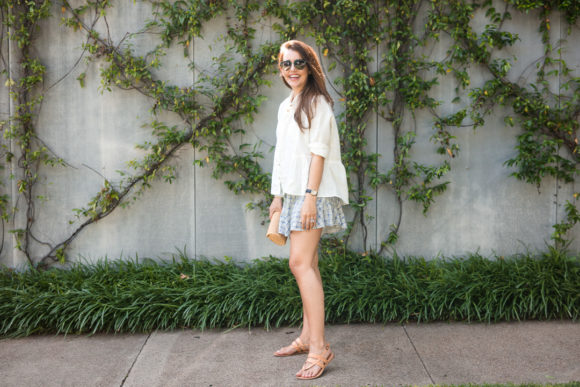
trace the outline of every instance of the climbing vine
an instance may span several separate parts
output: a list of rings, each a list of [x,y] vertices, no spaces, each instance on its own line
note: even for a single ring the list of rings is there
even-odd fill
[[[157,178],[170,183],[178,177],[171,161],[182,147],[192,146],[205,156],[194,163],[212,168],[214,178],[221,179],[234,194],[251,194],[258,198],[247,205],[264,213],[271,199],[269,194],[270,174],[259,165],[265,150],[261,143],[236,145],[231,136],[244,134],[264,100],[262,90],[269,85],[268,76],[276,71],[276,54],[282,42],[299,36],[314,40],[341,108],[338,118],[343,160],[348,173],[353,215],[344,239],[347,244],[352,233],[361,232],[364,252],[367,248],[368,206],[376,189],[392,190],[398,202],[398,212],[387,234],[381,236],[380,251],[397,246],[405,201],[416,202],[426,215],[438,196],[445,192],[450,182],[445,179],[461,149],[453,133],[460,126],[480,127],[498,106],[510,109],[505,125],[520,127],[514,156],[505,162],[517,179],[539,186],[547,175],[567,184],[575,181],[578,170],[578,116],[580,112],[580,82],[562,56],[563,39],[554,44],[550,40],[551,19],[558,10],[571,28],[577,22],[580,6],[570,1],[531,0],[479,1],[451,0],[276,1],[186,0],[142,0],[152,8],[152,15],[140,33],[154,31],[159,43],[146,55],[137,55],[132,45],[116,41],[96,27],[116,3],[108,0],[80,1],[0,0],[2,19],[9,38],[23,60],[3,59],[14,107],[9,119],[0,123],[5,138],[17,144],[18,153],[4,147],[6,163],[13,163],[14,179],[23,200],[12,200],[27,209],[25,220],[13,223],[19,246],[31,263],[45,265],[65,259],[67,248],[83,229],[136,199]],[[100,62],[101,90],[106,93],[118,88],[144,94],[151,102],[153,140],[136,145],[147,154],[141,159],[129,161],[130,172],[122,172],[119,181],[104,179],[103,186],[84,207],[76,209],[76,227],[64,241],[50,244],[43,256],[31,257],[29,246],[31,238],[39,242],[30,229],[34,221],[34,186],[38,178],[38,164],[64,164],[37,139],[33,122],[43,95],[41,86],[46,67],[30,54],[39,21],[55,15],[57,9],[64,29],[85,36],[82,52],[88,61]],[[170,46],[181,46],[186,57],[192,45],[203,36],[204,26],[219,18],[226,21],[224,28],[224,51],[213,59],[212,72],[190,63],[197,76],[190,86],[178,87],[154,76]],[[509,74],[514,58],[505,57],[503,49],[519,44],[520,38],[508,28],[513,13],[527,13],[530,18],[537,16],[545,53],[536,61],[536,77],[516,80]],[[417,138],[416,112],[431,112],[433,125],[431,139],[440,161],[431,165],[413,160],[413,148]],[[555,246],[566,247],[568,233],[580,220],[575,193],[565,204],[565,218],[554,225],[553,239]],[[368,136],[370,119],[380,119],[382,129],[390,131],[395,140],[391,155],[369,151]],[[453,102],[433,99],[433,87],[442,82],[454,82],[457,86]],[[425,47],[445,41],[448,49],[445,58],[437,61],[424,54]],[[4,222],[24,210],[10,207],[9,194],[3,194],[0,201]],[[470,72],[472,68],[484,69],[488,80],[481,85],[471,86]],[[256,28],[260,24],[270,25],[274,38],[258,43]],[[169,125],[161,120],[159,112],[171,112],[181,117],[181,125]],[[459,106],[453,114],[439,115],[438,106],[451,102]],[[487,22],[481,32],[474,29],[471,22],[476,15]],[[379,158],[393,159],[390,169],[382,170],[379,166]],[[78,77],[79,87],[85,87],[85,72]],[[550,89],[555,80],[561,90]]]
[[[2,59],[6,79],[5,86],[9,89],[12,106],[9,120],[0,121],[0,129],[5,140],[12,142],[12,146],[2,145],[3,158],[7,164],[11,164],[12,176],[15,186],[13,202],[19,203],[20,208],[10,207],[9,200],[10,194],[5,193],[0,196],[0,204],[2,223],[12,220],[14,227],[10,232],[15,235],[15,247],[33,264],[33,258],[30,251],[31,240],[37,240],[32,231],[35,214],[35,202],[38,198],[34,195],[34,189],[39,177],[38,171],[40,162],[49,165],[62,164],[62,160],[54,156],[38,138],[35,126],[35,118],[44,95],[37,91],[42,84],[46,68],[32,53],[32,46],[39,27],[40,21],[50,16],[51,2],[47,0],[9,1],[3,0],[0,4],[0,10],[3,23],[8,29],[10,39],[15,48],[9,65],[3,52]],[[7,190],[11,187],[5,183],[2,188]]]

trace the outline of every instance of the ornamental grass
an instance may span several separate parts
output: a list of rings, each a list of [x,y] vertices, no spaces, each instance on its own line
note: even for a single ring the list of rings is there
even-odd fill
[[[93,263],[76,263],[67,268],[17,271],[5,268],[0,271],[0,336],[23,336],[40,333],[144,332],[157,329],[198,328],[262,326],[266,328],[301,324],[302,308],[298,288],[288,266],[288,259],[269,257],[246,263],[224,260],[192,259],[181,251],[166,260],[139,259],[103,260]],[[580,256],[552,249],[542,254],[525,254],[508,257],[484,257],[478,254],[457,258],[383,257],[372,254],[363,256],[326,241],[320,249],[320,270],[324,283],[327,323],[370,322],[374,323],[447,321],[492,322],[519,320],[579,319],[580,314]]]

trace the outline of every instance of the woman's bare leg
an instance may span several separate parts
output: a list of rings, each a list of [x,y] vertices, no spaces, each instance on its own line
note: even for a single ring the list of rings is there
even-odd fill
[[[308,315],[306,310],[303,306],[303,323],[301,333],[299,337],[303,344],[309,345],[310,341],[310,328],[309,324]],[[279,355],[287,355],[295,353],[295,348],[290,345],[280,349],[275,352]],[[322,283],[320,273],[318,266],[318,250],[317,248],[314,259],[312,262],[312,267],[320,281]]]
[[[303,306],[303,326],[302,331],[300,337],[302,341],[306,344],[310,344],[310,328],[308,318],[308,314]],[[322,287],[322,282],[318,266],[318,248],[315,253],[315,256],[312,262],[312,267]]]
[[[318,354],[323,352],[325,342],[324,333],[324,322],[325,318],[324,305],[324,296],[322,283],[319,270],[314,268],[314,264],[317,259],[317,251],[322,229],[317,229],[309,231],[292,231],[290,237],[290,268],[296,279],[300,292],[304,310],[307,325],[305,327],[309,336],[310,352]],[[306,371],[300,370],[296,375],[307,377],[316,374],[320,368],[316,366]]]

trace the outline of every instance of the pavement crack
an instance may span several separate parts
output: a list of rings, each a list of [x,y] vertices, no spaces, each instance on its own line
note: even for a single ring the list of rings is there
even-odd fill
[[[134,367],[142,352],[153,332],[150,332],[145,340],[133,362],[129,368],[127,372],[120,385],[120,387],[123,387],[132,370]]]
[[[415,345],[407,331],[406,326],[407,325],[403,324],[403,328],[406,335],[416,354],[420,361],[432,384],[435,385],[435,382],[422,358]]]

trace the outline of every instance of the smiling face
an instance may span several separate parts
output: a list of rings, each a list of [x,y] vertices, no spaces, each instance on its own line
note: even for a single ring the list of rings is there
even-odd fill
[[[290,49],[285,49],[283,52],[282,61],[290,61],[293,65],[287,70],[281,67],[279,67],[282,76],[286,82],[292,89],[294,95],[299,94],[307,83],[309,74],[309,69],[307,65],[301,70],[296,69],[293,62],[300,59],[304,59],[298,52]]]

